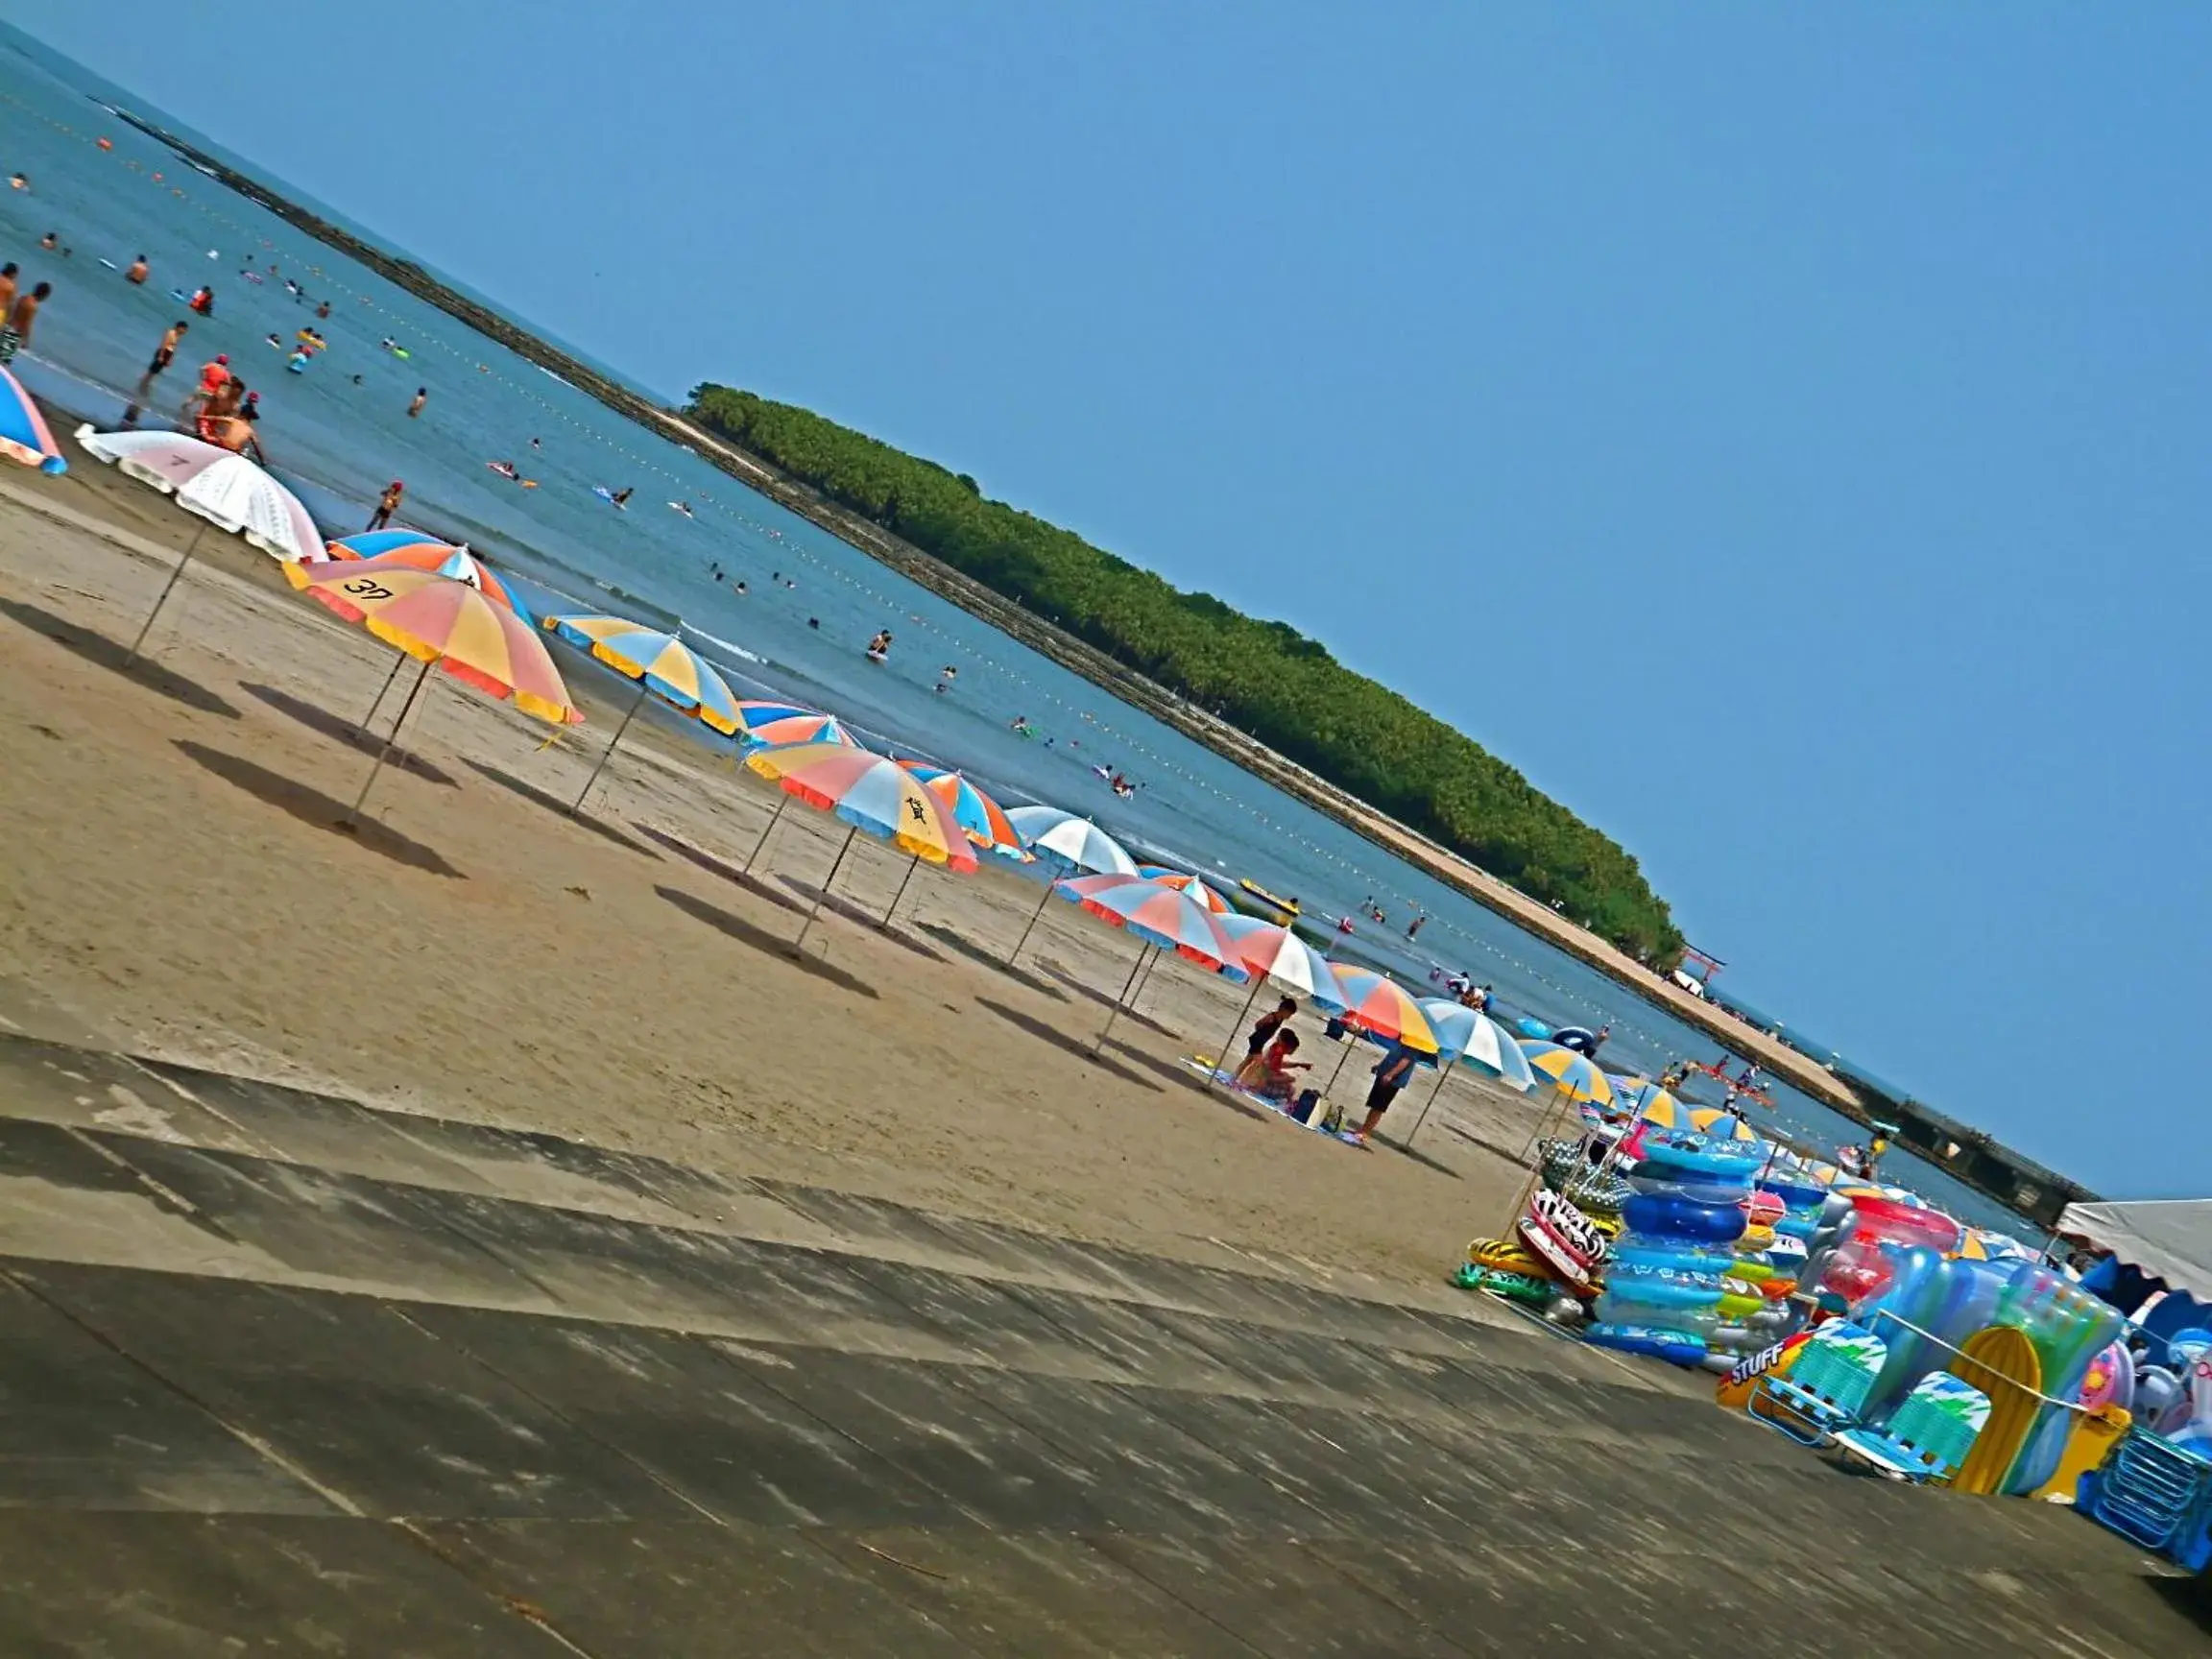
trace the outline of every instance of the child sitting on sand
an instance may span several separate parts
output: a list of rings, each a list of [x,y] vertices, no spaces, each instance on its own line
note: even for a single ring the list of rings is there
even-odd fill
[[[1264,1050],[1246,1062],[1238,1074],[1237,1083],[1268,1100],[1287,1102],[1292,1098],[1296,1082],[1293,1072],[1310,1070],[1309,1064],[1291,1061],[1288,1057],[1297,1050],[1299,1044],[1296,1031],[1281,1028]]]

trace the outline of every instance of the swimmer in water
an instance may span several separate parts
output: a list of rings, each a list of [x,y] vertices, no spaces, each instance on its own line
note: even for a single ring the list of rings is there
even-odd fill
[[[733,583],[733,591],[738,595],[742,596],[748,593],[747,584],[742,580],[738,580]]]
[[[141,285],[147,280],[150,269],[149,262],[146,255],[138,253],[125,274],[126,279],[134,285]]]
[[[408,418],[412,419],[419,418],[427,400],[427,388],[419,387],[406,411]]]
[[[626,487],[614,493],[611,498],[613,504],[618,507],[625,506],[634,493],[634,487]]]

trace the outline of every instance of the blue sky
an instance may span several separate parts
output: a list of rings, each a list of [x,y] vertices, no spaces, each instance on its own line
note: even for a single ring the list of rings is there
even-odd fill
[[[2202,1113],[2150,1073],[2186,1074],[2208,984],[2211,671],[2193,626],[2212,603],[2203,445],[2212,428],[2212,232],[2202,204],[2212,12],[2186,8],[1610,8],[1056,5],[597,6],[567,0],[230,10],[0,4],[0,13],[583,349],[671,393],[709,376],[803,403],[976,475],[986,488],[1169,576],[1296,625],[1462,727],[1627,845],[1740,992],[1938,1105],[2119,1193],[2212,1190]]]

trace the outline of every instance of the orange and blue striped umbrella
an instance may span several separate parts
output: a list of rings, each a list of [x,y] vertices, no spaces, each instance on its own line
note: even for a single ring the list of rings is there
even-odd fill
[[[536,717],[558,725],[584,721],[545,646],[529,624],[475,588],[433,571],[377,561],[285,564],[284,575],[295,588],[413,658]]]
[[[898,762],[862,749],[832,742],[759,750],[747,757],[747,767],[781,785],[784,792],[921,859],[967,873],[978,867],[967,837],[942,802]]]
[[[1138,867],[1138,874],[1158,883],[1184,891],[1216,916],[1235,913],[1228,901],[1196,876],[1163,866],[1140,863]]]
[[[750,749],[825,743],[859,749],[862,745],[834,715],[781,702],[743,700],[736,707],[748,733],[743,740]]]
[[[1056,882],[1053,890],[1080,904],[1085,910],[1156,947],[1241,982],[1252,975],[1238,959],[1235,946],[1208,909],[1188,894],[1137,876],[1107,874],[1072,878]]]
[[[1427,1056],[1436,1056],[1442,1046],[1414,997],[1384,975],[1338,965],[1334,974],[1347,1000],[1342,1022],[1355,1029]]]
[[[331,541],[326,545],[331,559],[353,562],[381,559],[437,572],[472,586],[506,607],[525,615],[529,614],[498,576],[468,548],[435,540],[413,531],[372,532]]]
[[[0,454],[53,476],[66,472],[66,462],[35,401],[9,371],[0,367]]]
[[[741,736],[747,732],[736,699],[720,674],[689,646],[674,636],[624,618],[601,615],[545,616],[542,626],[568,642],[589,650],[595,659],[633,680],[669,705],[727,735]]]
[[[902,760],[897,762],[914,775],[924,787],[939,799],[973,844],[1013,861],[1031,862],[1034,856],[1022,845],[1021,838],[997,802],[961,773],[912,760]]]

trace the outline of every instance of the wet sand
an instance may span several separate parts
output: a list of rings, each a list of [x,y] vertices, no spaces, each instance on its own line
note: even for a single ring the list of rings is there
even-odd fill
[[[787,950],[844,827],[793,804],[747,883],[733,879],[776,805],[770,787],[689,740],[639,720],[579,822],[564,814],[620,713],[622,683],[559,653],[593,721],[545,748],[546,728],[434,675],[408,722],[403,746],[420,763],[384,772],[357,835],[334,828],[370,764],[354,733],[395,661],[387,648],[294,595],[264,555],[210,533],[131,676],[113,666],[197,522],[132,482],[80,459],[67,479],[0,478],[0,832],[11,852],[0,901],[0,1013],[26,1029],[300,1082],[374,1101],[663,1155],[722,1171],[806,1181],[1183,1257],[1434,1292],[1470,1236],[1497,1231],[1523,1171],[1500,1152],[1527,1144],[1536,1107],[1458,1073],[1409,1154],[1350,1149],[1197,1089],[1181,1057],[1216,1051],[1246,992],[1175,961],[1160,964],[1098,1058],[1088,1050],[1137,952],[1134,942],[1055,901],[1013,975],[991,964],[1019,934],[1040,888],[996,870],[966,878],[925,868],[908,886],[892,934],[876,928],[907,861],[860,838],[800,957]],[[1356,1117],[1374,1049],[1358,1050],[1336,1092]],[[1310,1018],[1300,1022],[1323,1078],[1337,1057]],[[1403,1135],[1428,1095],[1426,1076],[1383,1129]]]

